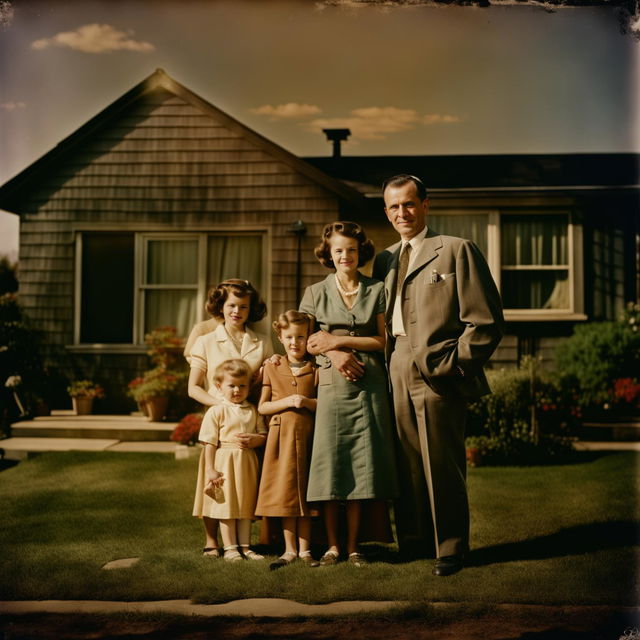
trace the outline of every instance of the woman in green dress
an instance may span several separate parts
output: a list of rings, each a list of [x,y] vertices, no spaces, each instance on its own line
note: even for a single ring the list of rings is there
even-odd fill
[[[308,338],[308,351],[315,355],[319,368],[318,399],[307,498],[311,502],[324,502],[324,515],[329,547],[320,564],[336,564],[341,551],[338,522],[340,501],[346,501],[347,529],[346,544],[349,562],[359,565],[367,561],[357,549],[363,501],[390,500],[397,494],[387,377],[383,357],[385,341],[384,313],[385,307],[383,282],[362,275],[358,269],[374,255],[374,248],[359,224],[344,221],[330,223],[323,231],[321,242],[315,250],[315,255],[323,265],[336,270],[325,279],[307,288],[299,308],[314,317],[318,331]],[[365,534],[363,539],[375,539]]]

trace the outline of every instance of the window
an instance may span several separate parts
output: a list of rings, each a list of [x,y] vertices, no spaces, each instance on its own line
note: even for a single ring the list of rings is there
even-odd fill
[[[536,215],[503,215],[501,221],[501,278],[503,302],[505,309],[545,309],[570,311],[571,307],[569,279],[571,270],[569,260],[569,220],[566,214],[540,214]]]
[[[197,315],[198,271],[198,249],[199,241],[197,236],[184,238],[145,237],[145,259],[141,287],[142,316],[143,320],[142,333],[146,333],[157,327],[171,325],[177,327],[179,336],[186,335],[195,322]]]
[[[429,215],[428,224],[440,233],[471,239],[476,243],[485,256],[501,293],[507,320],[575,319],[583,318],[582,271],[582,245],[581,226],[572,223],[570,212],[529,211],[525,213],[504,211],[480,212],[439,210]]]
[[[118,345],[142,344],[145,333],[159,326],[176,325],[179,335],[186,337],[194,324],[203,317],[203,308],[208,287],[227,278],[236,277],[249,280],[261,291],[266,293],[267,281],[264,277],[265,234],[259,232],[219,234],[193,233],[136,233],[86,232],[78,235],[79,275],[80,288],[78,292],[76,343]]]
[[[81,274],[80,334],[79,341],[83,343],[132,343],[133,327],[132,323],[134,295],[134,268],[133,255],[134,241],[133,234],[103,233],[87,233],[82,236],[81,253],[82,257]]]

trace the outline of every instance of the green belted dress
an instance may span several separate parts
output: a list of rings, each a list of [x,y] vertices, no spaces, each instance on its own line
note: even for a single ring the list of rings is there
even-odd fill
[[[364,363],[365,375],[355,382],[346,381],[342,374],[333,368],[329,359],[322,355],[316,357],[319,368],[318,398],[307,494],[307,501],[386,499],[396,498],[397,490],[387,376],[382,351],[356,351],[357,358]],[[361,286],[352,308],[348,309],[339,294],[333,272],[326,279],[307,288],[299,308],[316,319],[315,329],[341,335],[366,336],[377,335],[376,316],[385,310],[383,282],[360,275]]]

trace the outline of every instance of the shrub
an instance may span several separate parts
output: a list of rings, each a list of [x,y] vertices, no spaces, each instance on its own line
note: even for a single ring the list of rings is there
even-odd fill
[[[172,433],[170,437],[171,440],[185,445],[193,445],[198,441],[198,437],[203,417],[203,414],[195,413],[187,415],[181,420]]]
[[[39,404],[50,402],[50,377],[43,364],[40,334],[34,330],[19,304],[16,293],[6,293],[0,296],[0,432],[8,433],[10,424],[17,419],[19,413],[34,414]],[[20,380],[19,384],[6,386],[6,382],[13,376]],[[16,402],[14,393],[20,399]]]
[[[0,295],[7,293],[14,293],[18,291],[18,281],[16,276],[17,264],[15,263],[11,263],[6,256],[1,258],[0,259]]]
[[[639,323],[640,305],[628,304],[621,318],[615,322],[604,322],[590,323],[576,326],[573,335],[561,344],[556,350],[556,364],[561,375],[568,377],[579,390],[579,399],[583,407],[601,407],[612,399],[614,380],[621,378],[634,378],[640,369],[640,336]]]
[[[621,405],[623,407],[636,408],[640,408],[640,384],[636,379],[628,378],[621,378],[613,381],[612,400],[615,404]]]
[[[493,392],[470,406],[469,430],[471,436],[476,436],[475,440],[470,442],[481,449],[484,461],[488,463],[540,463],[557,457],[569,451],[580,420],[580,411],[575,392],[563,379],[540,369],[539,360],[524,357],[519,368],[486,372]]]

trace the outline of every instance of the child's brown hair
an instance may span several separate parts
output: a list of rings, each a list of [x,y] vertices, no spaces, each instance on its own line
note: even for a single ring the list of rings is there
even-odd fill
[[[215,368],[213,378],[216,383],[220,384],[224,378],[225,374],[227,374],[234,378],[238,378],[243,377],[250,378],[252,374],[251,368],[245,360],[239,359],[230,359],[224,361]]]
[[[306,325],[308,329],[308,333],[311,333],[313,324],[313,318],[308,314],[292,309],[286,311],[278,316],[278,317],[272,324],[274,332],[279,336],[281,331],[288,328],[291,324],[300,325]]]

